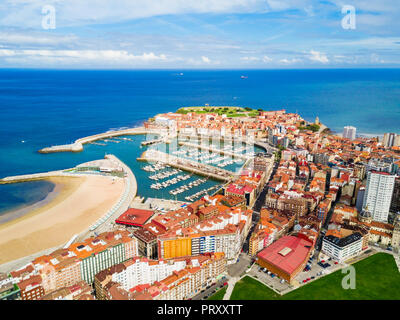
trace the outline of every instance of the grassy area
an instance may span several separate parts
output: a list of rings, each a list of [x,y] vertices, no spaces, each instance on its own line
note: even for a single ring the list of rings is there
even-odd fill
[[[312,282],[283,296],[279,295],[255,279],[248,277],[241,279],[236,285],[231,296],[231,300],[332,300],[380,300],[384,299],[393,300],[400,300],[400,274],[392,255],[385,253],[378,253],[354,264],[356,271],[356,289],[350,289],[346,290],[342,288],[341,283],[346,274],[342,274],[341,270],[337,271],[318,280]]]
[[[199,114],[212,113],[216,113],[220,115],[226,114],[229,117],[237,117],[250,115],[252,109],[248,108],[246,109],[241,107],[235,107],[221,106],[217,107],[213,106],[204,106],[199,107],[186,107],[178,109],[177,112],[178,113],[186,114],[190,112],[194,112]]]
[[[225,285],[223,288],[218,291],[213,295],[208,298],[207,300],[222,300],[226,292],[227,288]]]

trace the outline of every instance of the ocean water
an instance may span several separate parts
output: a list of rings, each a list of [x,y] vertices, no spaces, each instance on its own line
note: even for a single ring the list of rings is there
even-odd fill
[[[30,182],[24,182],[16,184],[0,185],[0,213],[7,211],[11,209],[15,209],[33,204],[42,200],[46,197],[47,194],[54,190],[55,185],[48,181],[32,181]]]
[[[313,120],[318,115],[322,123],[340,133],[344,125],[356,126],[359,133],[379,135],[388,132],[400,133],[400,69],[349,69],[345,70],[277,70],[227,71],[184,71],[184,76],[179,76],[180,71],[63,71],[41,70],[0,70],[0,177],[68,168],[83,162],[104,157],[105,152],[114,153],[133,168],[136,157],[140,152],[138,136],[130,142],[112,143],[105,146],[87,145],[82,153],[40,154],[36,151],[46,146],[69,143],[81,137],[109,130],[139,125],[146,119],[158,113],[173,111],[183,106],[200,105],[230,105],[275,110],[284,108],[289,112],[297,112],[307,120]],[[12,187],[4,185],[0,192],[0,210],[17,205],[7,188],[20,188],[20,194],[33,192],[25,185],[19,184]],[[149,194],[148,184],[139,181],[139,193]],[[49,191],[44,188],[37,188],[42,195]],[[134,170],[135,175],[141,175],[142,170]],[[241,79],[240,75],[247,75],[248,79]]]

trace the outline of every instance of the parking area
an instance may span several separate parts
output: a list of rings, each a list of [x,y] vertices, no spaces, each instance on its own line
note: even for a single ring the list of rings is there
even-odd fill
[[[254,265],[251,270],[248,274],[256,278],[262,282],[270,288],[279,293],[281,293],[291,289],[292,287],[290,284],[282,279],[278,278],[277,276],[273,275],[267,270],[264,271],[264,268],[259,267],[258,265]]]
[[[329,258],[320,260],[314,259],[309,260],[307,265],[305,269],[297,275],[292,285],[263,268],[257,265],[254,265],[248,274],[256,278],[275,291],[281,294],[286,294],[286,293],[310,282],[318,279],[348,265],[345,263],[340,263]]]
[[[295,279],[298,283],[298,285],[303,285],[307,283],[322,277],[346,266],[346,264],[335,261],[331,258],[326,258],[326,260],[324,259],[319,260],[315,259],[309,260],[308,266],[303,271],[299,273]]]

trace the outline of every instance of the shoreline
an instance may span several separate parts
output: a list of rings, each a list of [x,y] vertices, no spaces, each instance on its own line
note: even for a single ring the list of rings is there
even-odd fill
[[[37,181],[42,180],[49,181],[55,185],[54,189],[43,199],[37,202],[27,206],[13,210],[8,211],[0,216],[0,231],[5,228],[19,222],[34,216],[40,214],[45,211],[50,209],[60,203],[67,198],[72,193],[79,188],[79,187],[84,181],[86,177],[51,177],[47,178],[39,179],[32,181]],[[17,217],[10,217],[13,215],[17,215]]]
[[[0,265],[25,257],[28,258],[32,255],[47,249],[64,245],[74,235],[84,232],[96,221],[109,211],[119,200],[124,193],[125,185],[125,180],[119,177],[115,182],[112,178],[104,176],[88,176],[74,177],[67,176],[50,178],[54,183],[59,185],[58,190],[35,207],[30,206],[23,211],[20,216],[0,225]]]
[[[46,195],[44,199],[28,204],[22,204],[17,207],[6,210],[0,213],[0,226],[8,222],[16,219],[23,216],[29,212],[27,211],[32,211],[38,209],[43,206],[52,201],[58,196],[63,187],[61,184],[50,182],[54,184],[54,186],[52,190]],[[46,181],[51,182],[47,179],[42,179],[38,180],[33,181]]]

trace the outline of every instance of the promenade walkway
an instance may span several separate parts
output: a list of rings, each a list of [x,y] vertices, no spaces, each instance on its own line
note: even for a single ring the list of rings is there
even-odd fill
[[[79,236],[79,239],[83,239],[89,236],[91,231],[96,231],[96,233],[106,232],[114,222],[117,217],[118,217],[127,210],[137,194],[137,181],[135,176],[130,168],[123,162],[114,155],[109,154],[104,157],[109,160],[117,166],[121,166],[125,174],[125,190],[122,196],[116,204],[112,208],[108,213],[98,220],[90,227],[89,231],[84,233]]]
[[[241,278],[242,277],[233,277],[228,280],[228,285],[227,289],[223,298],[223,300],[230,300],[231,295],[236,284]]]

